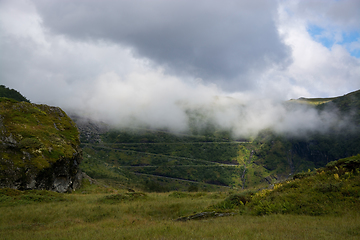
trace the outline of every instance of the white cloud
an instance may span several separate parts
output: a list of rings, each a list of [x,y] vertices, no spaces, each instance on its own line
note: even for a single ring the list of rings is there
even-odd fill
[[[44,20],[30,1],[0,1],[0,75],[1,83],[18,90],[33,102],[55,105],[120,126],[137,125],[144,125],[155,128],[166,128],[176,131],[186,130],[188,126],[187,110],[196,111],[226,129],[231,129],[238,135],[255,134],[262,129],[271,127],[282,133],[309,131],[332,125],[326,119],[311,110],[303,108],[289,112],[280,102],[290,98],[307,97],[323,97],[340,95],[360,88],[360,60],[351,56],[344,46],[336,44],[330,49],[315,41],[308,33],[307,27],[310,20],[300,13],[305,10],[292,2],[282,2],[279,8],[278,19],[274,20],[279,32],[278,42],[272,44],[278,47],[287,46],[291,49],[291,62],[281,64],[272,58],[263,59],[262,63],[266,62],[266,68],[252,64],[245,74],[236,79],[237,87],[225,92],[220,85],[211,84],[205,79],[200,80],[195,76],[171,73],[154,59],[134,55],[134,49],[114,41],[104,40],[106,37],[86,39],[68,37],[45,28]],[[257,48],[257,56],[267,56],[266,49],[258,48],[267,38],[256,38],[258,42],[252,47],[252,40],[242,43],[243,50]],[[243,61],[246,57],[234,54],[225,64],[229,64],[238,57]],[[250,21],[248,29],[256,29],[257,24],[252,25]],[[231,46],[218,46],[229,52]],[[208,40],[225,44],[217,38]],[[219,12],[222,18],[230,17]],[[311,124],[307,124],[307,119],[312,119]],[[201,48],[201,41],[197,42]],[[210,56],[218,58],[216,54]],[[274,29],[269,29],[272,34]],[[284,60],[281,56],[280,63]],[[226,35],[220,39],[226,39]]]
[[[346,47],[335,43],[331,49],[327,48],[318,42],[314,41],[307,30],[309,20],[301,17],[296,11],[292,1],[292,5],[280,5],[279,12],[279,31],[283,38],[286,44],[292,48],[292,64],[286,69],[273,69],[263,74],[263,80],[264,86],[269,85],[269,82],[273,83],[270,79],[282,79],[274,82],[283,82],[283,86],[288,86],[288,96],[295,98],[297,93],[302,92],[307,97],[318,97],[337,96],[360,88],[360,59],[351,56]],[[287,91],[285,89],[280,87],[279,89]]]

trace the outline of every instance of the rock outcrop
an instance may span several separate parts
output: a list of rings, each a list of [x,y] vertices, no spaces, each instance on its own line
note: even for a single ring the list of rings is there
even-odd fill
[[[8,187],[21,190],[30,189],[43,189],[52,190],[58,192],[65,192],[70,191],[79,187],[82,179],[82,174],[78,166],[82,159],[82,152],[80,147],[79,132],[74,122],[60,108],[15,101],[10,99],[0,98],[0,188]]]

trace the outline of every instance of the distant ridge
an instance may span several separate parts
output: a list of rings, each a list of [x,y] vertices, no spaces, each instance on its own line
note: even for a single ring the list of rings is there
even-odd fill
[[[330,102],[333,102],[337,104],[340,103],[345,102],[349,104],[354,102],[356,99],[360,99],[360,89],[349,93],[342,96],[333,97],[323,98],[309,98],[301,97],[297,99],[290,99],[290,103],[291,102],[305,103],[313,105],[318,105]],[[341,108],[341,103],[340,106]]]
[[[17,91],[13,89],[11,89],[3,85],[0,85],[0,97],[3,97],[13,99],[17,101],[21,101],[28,102],[30,103],[31,102],[27,99],[21,94]]]

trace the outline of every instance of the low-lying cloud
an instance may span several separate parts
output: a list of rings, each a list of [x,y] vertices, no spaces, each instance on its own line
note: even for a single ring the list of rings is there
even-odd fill
[[[130,75],[123,79],[114,73],[109,73],[99,77],[94,83],[94,85],[81,95],[74,96],[63,103],[65,109],[71,114],[75,113],[93,120],[102,121],[116,128],[126,128],[130,127],[168,130],[177,133],[189,133],[190,128],[195,127],[201,129],[210,124],[218,129],[230,131],[235,138],[243,138],[254,137],[262,130],[270,129],[277,133],[298,137],[304,137],[311,133],[323,133],[344,126],[347,122],[346,118],[340,119],[335,109],[319,111],[309,105],[266,98],[260,98],[251,93],[247,94],[242,93],[229,94],[220,90],[214,85],[206,85],[199,81],[191,81],[185,82],[159,71],[148,73],[143,75],[135,74]],[[73,105],[74,101],[78,104]]]

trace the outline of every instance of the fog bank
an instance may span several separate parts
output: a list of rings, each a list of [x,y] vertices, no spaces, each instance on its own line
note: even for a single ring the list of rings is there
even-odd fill
[[[261,131],[265,129],[271,129],[277,133],[302,137],[314,132],[323,133],[332,129],[349,124],[345,118],[339,119],[335,109],[319,112],[308,105],[257,95],[251,92],[245,93],[227,93],[213,85],[208,85],[199,80],[182,81],[158,71],[141,74],[135,73],[123,78],[114,73],[108,73],[101,76],[90,86],[68,99],[64,99],[63,107],[67,112],[98,121],[102,121],[115,128],[129,128],[127,127],[158,129],[171,131],[175,133],[185,133],[195,127],[200,129],[210,123],[218,129],[231,131],[235,138],[254,137]]]

